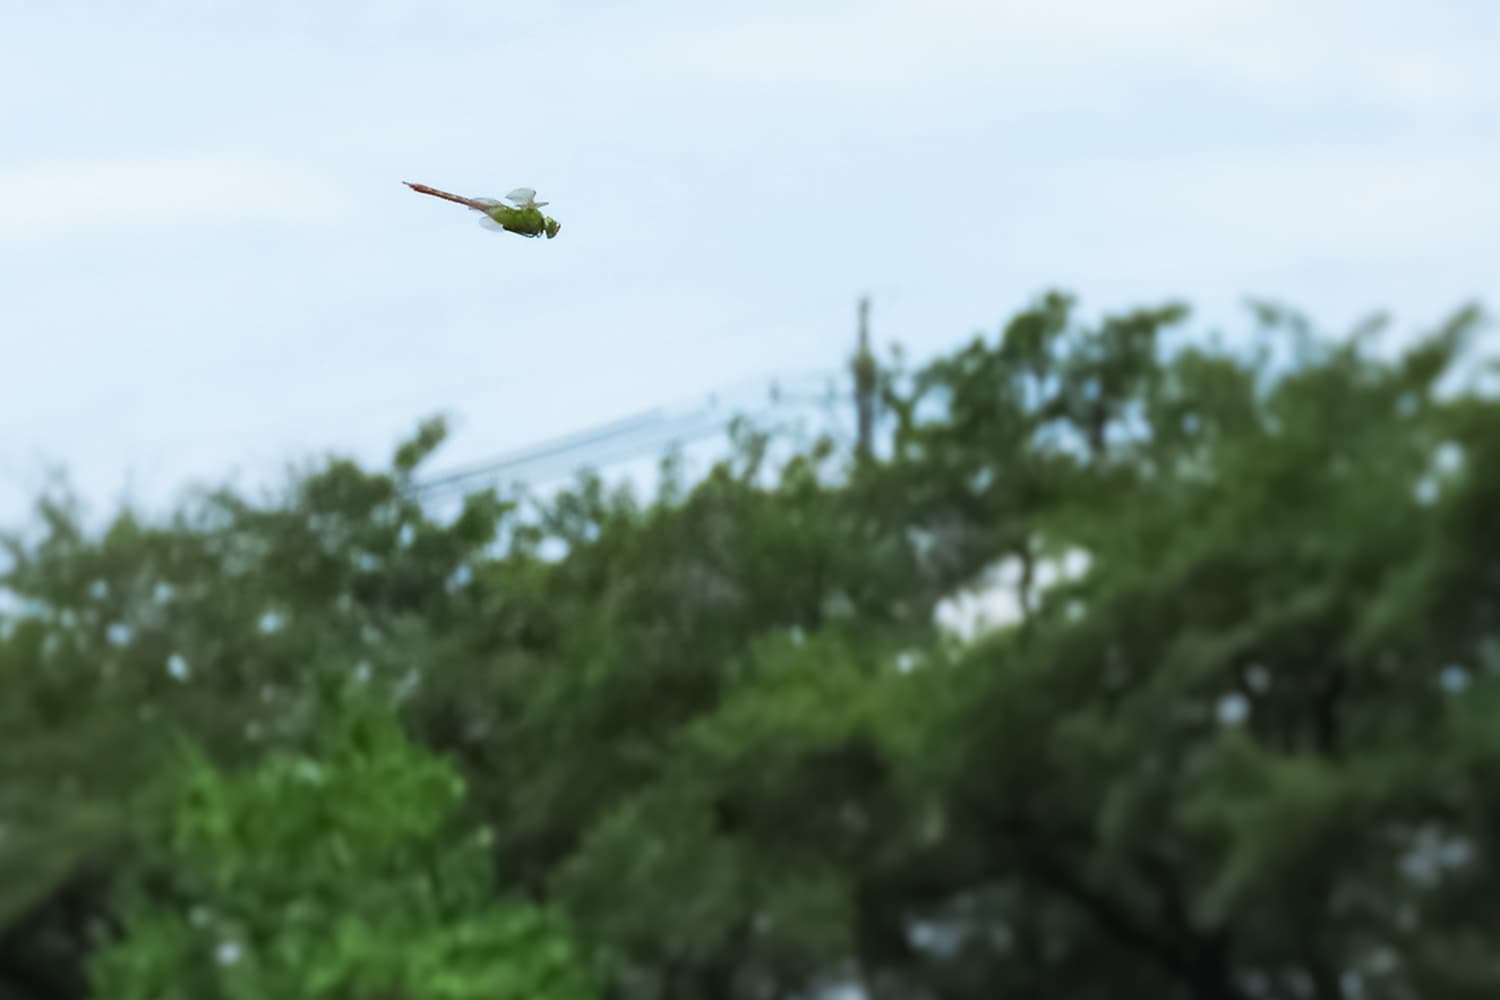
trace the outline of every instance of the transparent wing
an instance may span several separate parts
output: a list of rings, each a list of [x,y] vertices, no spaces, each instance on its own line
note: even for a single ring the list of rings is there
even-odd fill
[[[479,208],[471,208],[480,213],[479,225],[484,228],[501,232],[505,231],[503,227],[489,215]],[[484,198],[475,198],[471,200],[476,204],[487,208],[501,206],[502,203],[494,199]]]
[[[548,203],[535,201],[536,191],[530,188],[517,188],[508,193],[504,198],[520,208],[539,207]]]

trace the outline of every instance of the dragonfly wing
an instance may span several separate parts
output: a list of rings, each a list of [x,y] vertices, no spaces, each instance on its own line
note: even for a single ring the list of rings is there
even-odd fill
[[[494,207],[502,204],[500,201],[488,198],[472,198],[471,201],[475,204],[487,207]]]
[[[482,215],[478,221],[481,227],[490,230],[498,232],[506,232],[503,226],[488,215]]]
[[[530,207],[536,204],[535,200],[536,192],[534,189],[526,188],[517,188],[508,193],[505,197],[507,201],[510,201],[518,207]]]

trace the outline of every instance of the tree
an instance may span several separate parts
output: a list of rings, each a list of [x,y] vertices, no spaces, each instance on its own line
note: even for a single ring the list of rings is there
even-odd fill
[[[491,829],[495,899],[532,898],[564,914],[612,998],[787,997],[850,981],[874,997],[1143,996],[1195,1000],[1493,995],[1500,981],[1486,907],[1495,883],[1497,741],[1491,721],[1500,693],[1500,406],[1464,349],[1479,320],[1469,311],[1397,352],[1373,346],[1374,327],[1322,341],[1298,318],[1271,308],[1251,351],[1194,341],[1168,352],[1162,338],[1187,318],[1175,305],[1084,323],[1067,297],[1047,296],[990,336],[884,382],[890,444],[862,461],[823,441],[772,467],[764,437],[749,432],[702,481],[643,499],[590,478],[530,506],[477,493],[452,520],[424,511],[407,488],[442,432],[429,424],[381,471],[334,459],[299,476],[285,495],[254,503],[227,490],[193,502],[168,524],[124,516],[95,538],[65,505],[46,506],[41,539],[18,545],[6,583],[29,608],[1,630],[0,784],[0,867],[0,981],[30,1000],[73,1000],[81,987],[37,972],[82,968],[89,925],[116,912],[107,886],[146,864],[124,819],[170,786],[169,723],[193,735],[215,775],[268,764],[342,731],[322,692],[353,677],[398,693],[406,731],[461,770],[472,810]],[[1014,571],[1016,621],[966,642],[936,628],[933,610],[955,592],[993,578]],[[137,880],[137,912],[171,912],[167,883]]]
[[[98,951],[91,964],[96,993],[120,1000],[253,1000],[274,996],[335,1000],[397,1000],[401,998],[586,1000],[594,995],[591,976],[555,914],[524,901],[496,898],[487,839],[463,823],[464,782],[449,764],[409,744],[393,716],[360,699],[331,716],[311,752],[278,751],[243,773],[226,773],[194,754],[161,856],[120,916],[121,936]]]
[[[79,997],[91,924],[109,909],[109,883],[136,863],[129,813],[134,801],[156,795],[171,772],[173,730],[185,731],[218,763],[247,762],[278,746],[296,745],[321,725],[319,692],[331,681],[362,673],[388,685],[411,673],[414,655],[462,601],[452,582],[480,559],[510,511],[489,493],[473,494],[457,517],[439,523],[420,508],[408,490],[412,473],[443,439],[442,423],[431,420],[398,449],[391,470],[368,472],[340,458],[298,474],[283,493],[254,501],[226,488],[191,497],[162,524],[122,510],[97,537],[84,530],[82,508],[65,497],[45,497],[38,505],[39,532],[0,537],[6,564],[0,583],[16,609],[0,617],[0,673],[7,695],[0,699],[0,982],[28,1000]]]

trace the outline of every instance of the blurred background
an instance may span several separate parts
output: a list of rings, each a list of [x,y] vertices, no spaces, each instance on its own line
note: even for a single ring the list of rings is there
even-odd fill
[[[1500,413],[1492,307],[1500,257],[1500,7],[1475,0],[1108,2],[492,3],[0,4],[0,1000],[585,1000],[979,999],[1442,1000],[1500,996],[1500,797]],[[403,180],[481,198],[531,186],[563,228],[553,241],[485,231],[467,209],[412,193]]]

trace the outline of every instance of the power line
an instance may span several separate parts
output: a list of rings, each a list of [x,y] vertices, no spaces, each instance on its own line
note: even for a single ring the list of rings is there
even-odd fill
[[[532,482],[558,478],[558,474],[544,475],[545,469],[566,466],[562,474],[581,468],[605,466],[661,453],[669,447],[700,442],[725,431],[734,417],[764,417],[785,409],[837,402],[842,394],[830,391],[820,395],[803,392],[788,392],[782,387],[788,376],[731,384],[709,394],[707,405],[674,414],[669,406],[657,407],[563,436],[520,448],[418,483],[412,492],[427,498],[516,475],[530,468]],[[732,408],[724,399],[744,395],[746,386],[758,387],[770,401],[757,412],[741,407]],[[814,378],[826,385],[835,373],[823,371],[793,372],[790,377],[805,386]]]
[[[702,412],[670,420],[613,432],[603,432],[570,440],[545,443],[495,458],[457,473],[452,473],[418,484],[416,491],[423,496],[460,490],[471,485],[513,477],[544,480],[555,477],[545,470],[565,466],[569,469],[610,464],[658,450],[673,443],[700,440],[723,430],[724,422],[717,418],[705,421]],[[654,432],[642,442],[635,432],[646,428]],[[519,476],[530,468],[530,476]]]
[[[857,453],[868,458],[872,447],[878,389],[878,370],[869,346],[869,299],[859,300],[856,352],[851,364],[854,377],[853,394],[832,388],[848,373],[825,370],[785,372],[724,386],[708,394],[705,401],[685,410],[666,406],[656,407],[563,436],[533,444],[419,482],[410,489],[414,495],[426,499],[509,478],[535,485],[583,468],[599,469],[650,455],[660,458],[667,449],[700,442],[726,431],[734,417],[745,418],[753,423],[793,408],[819,406],[829,410],[836,403],[855,403]],[[747,387],[763,400],[758,407],[745,406]],[[816,380],[825,391],[807,393],[810,380]],[[737,405],[726,401],[737,397],[743,401]],[[832,422],[832,412],[823,415]]]

